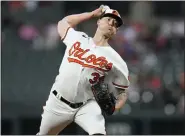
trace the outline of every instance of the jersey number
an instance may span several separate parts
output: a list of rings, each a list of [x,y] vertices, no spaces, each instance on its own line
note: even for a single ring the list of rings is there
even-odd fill
[[[93,77],[92,79],[89,79],[89,82],[92,84],[96,83],[100,77],[100,74],[96,72],[95,72],[91,74]]]
[[[89,81],[91,84],[95,84],[96,82],[102,80],[100,81],[104,81],[105,76],[100,76],[100,74],[96,72],[95,72],[91,74],[93,77],[92,79],[89,79]]]

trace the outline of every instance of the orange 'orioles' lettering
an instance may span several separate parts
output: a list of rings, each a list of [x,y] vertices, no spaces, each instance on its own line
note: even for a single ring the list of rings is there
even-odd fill
[[[111,70],[113,64],[108,62],[105,57],[97,57],[96,55],[92,54],[86,57],[84,57],[85,54],[90,51],[89,49],[83,50],[85,49],[80,48],[80,44],[82,44],[80,42],[76,42],[76,44],[75,42],[71,48],[70,48],[69,52],[69,56],[74,56],[74,58],[70,57],[68,57],[68,61],[70,62],[74,62],[79,64],[83,66],[84,67],[95,68],[102,71],[106,71],[106,72]]]

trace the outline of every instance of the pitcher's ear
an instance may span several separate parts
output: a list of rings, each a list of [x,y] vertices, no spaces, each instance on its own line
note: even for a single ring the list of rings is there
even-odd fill
[[[97,25],[99,25],[101,19],[98,19],[97,21]]]

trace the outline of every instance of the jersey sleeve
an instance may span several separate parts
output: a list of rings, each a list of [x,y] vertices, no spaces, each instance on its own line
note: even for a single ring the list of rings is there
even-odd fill
[[[63,43],[67,46],[72,46],[75,42],[79,40],[80,34],[81,33],[77,31],[73,28],[71,27],[70,26],[67,30],[65,35],[63,39],[62,38]]]
[[[129,85],[129,80],[125,78],[127,77],[122,76],[124,77],[119,76],[115,78],[115,80],[111,83],[117,88],[124,89],[128,89]]]
[[[120,70],[116,70],[115,78],[114,79],[112,83],[116,88],[119,88],[124,90],[129,88],[130,81],[129,80],[129,72],[127,66],[126,65]]]
[[[126,96],[128,91],[129,85],[128,77],[127,80],[124,75],[120,76],[119,76],[114,79],[112,83],[112,84],[114,88],[114,94],[117,100],[120,95],[125,95],[126,93]]]

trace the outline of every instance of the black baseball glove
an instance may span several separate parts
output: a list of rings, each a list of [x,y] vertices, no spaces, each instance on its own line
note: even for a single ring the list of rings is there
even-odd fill
[[[105,84],[103,79],[100,79],[99,82],[95,83],[97,84],[92,85],[92,91],[96,100],[100,107],[103,113],[104,113],[109,116],[113,114],[115,110],[116,99],[115,98],[113,94],[109,92],[108,88],[108,84]]]

